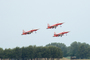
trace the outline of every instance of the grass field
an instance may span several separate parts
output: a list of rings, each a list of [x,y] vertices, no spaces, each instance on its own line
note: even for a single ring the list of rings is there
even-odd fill
[[[60,59],[61,60],[71,60],[67,58],[62,57],[64,58]]]
[[[64,57],[61,59],[59,60],[72,60]],[[72,59],[75,60],[90,60],[90,59]]]

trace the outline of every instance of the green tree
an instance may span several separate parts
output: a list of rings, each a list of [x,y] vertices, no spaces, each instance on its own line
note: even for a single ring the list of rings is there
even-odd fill
[[[70,46],[71,56],[77,56],[78,52],[77,54],[78,49],[81,44],[80,42],[75,42],[77,41],[73,42]]]
[[[13,51],[12,55],[13,57],[12,58],[20,59],[22,55],[22,51],[21,48],[17,47],[11,50]]]
[[[51,46],[53,46],[61,48],[61,49],[63,53],[63,55],[64,57],[68,55],[66,54],[67,52],[67,48],[65,44],[61,43],[50,43],[52,44],[47,44],[46,47]]]
[[[87,54],[86,55],[89,60],[90,58],[90,48],[89,46],[86,50]]]
[[[3,58],[3,50],[4,49],[0,48],[0,58]]]
[[[31,44],[28,48],[27,46],[27,53],[28,57],[26,58],[32,58],[30,59],[34,58],[34,53],[35,49],[33,48],[36,46],[31,46]]]
[[[5,49],[3,52],[3,58],[11,58],[12,56],[12,51],[9,47],[9,49]]]
[[[62,58],[63,57],[62,50],[60,48],[52,46],[49,46],[48,49],[50,55],[49,58]]]
[[[78,57],[82,59],[87,58],[87,53],[86,48],[84,44],[81,44],[78,50]]]

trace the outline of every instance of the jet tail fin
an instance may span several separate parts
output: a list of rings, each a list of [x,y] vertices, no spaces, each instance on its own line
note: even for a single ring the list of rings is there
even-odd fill
[[[49,24],[46,25],[51,26]]]
[[[25,32],[23,29],[23,34]]]
[[[56,32],[53,33],[56,34]]]

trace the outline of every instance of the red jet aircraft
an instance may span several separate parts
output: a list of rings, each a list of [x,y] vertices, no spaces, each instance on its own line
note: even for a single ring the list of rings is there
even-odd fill
[[[31,34],[31,33],[35,31],[35,34],[37,30],[40,30],[38,29],[32,29],[32,30],[25,32],[23,29],[23,33],[21,35]]]
[[[61,23],[58,23],[50,26],[48,23],[47,29],[55,28],[55,30],[58,25],[61,25],[65,22]]]
[[[65,34],[69,33],[71,31],[65,31],[67,32],[63,32],[56,34],[54,31],[54,36],[52,37],[57,37],[61,36],[61,37]]]

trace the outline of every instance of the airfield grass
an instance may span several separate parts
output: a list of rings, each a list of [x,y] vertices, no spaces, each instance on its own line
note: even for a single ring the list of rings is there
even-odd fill
[[[55,58],[54,60],[72,60],[64,57],[60,59]],[[90,60],[90,59],[72,59],[75,60]],[[3,60],[12,60],[10,59],[2,59]],[[39,59],[42,60],[46,60],[44,59]],[[37,59],[33,59],[31,60],[35,60]],[[49,60],[51,60],[50,58]],[[1,59],[0,59],[0,60],[1,60]]]
[[[59,60],[72,60],[64,57],[61,59]]]
[[[59,60],[72,60],[64,57],[61,59]],[[90,59],[72,59],[75,60],[90,60]]]
[[[75,59],[78,60],[90,60],[90,59]]]

